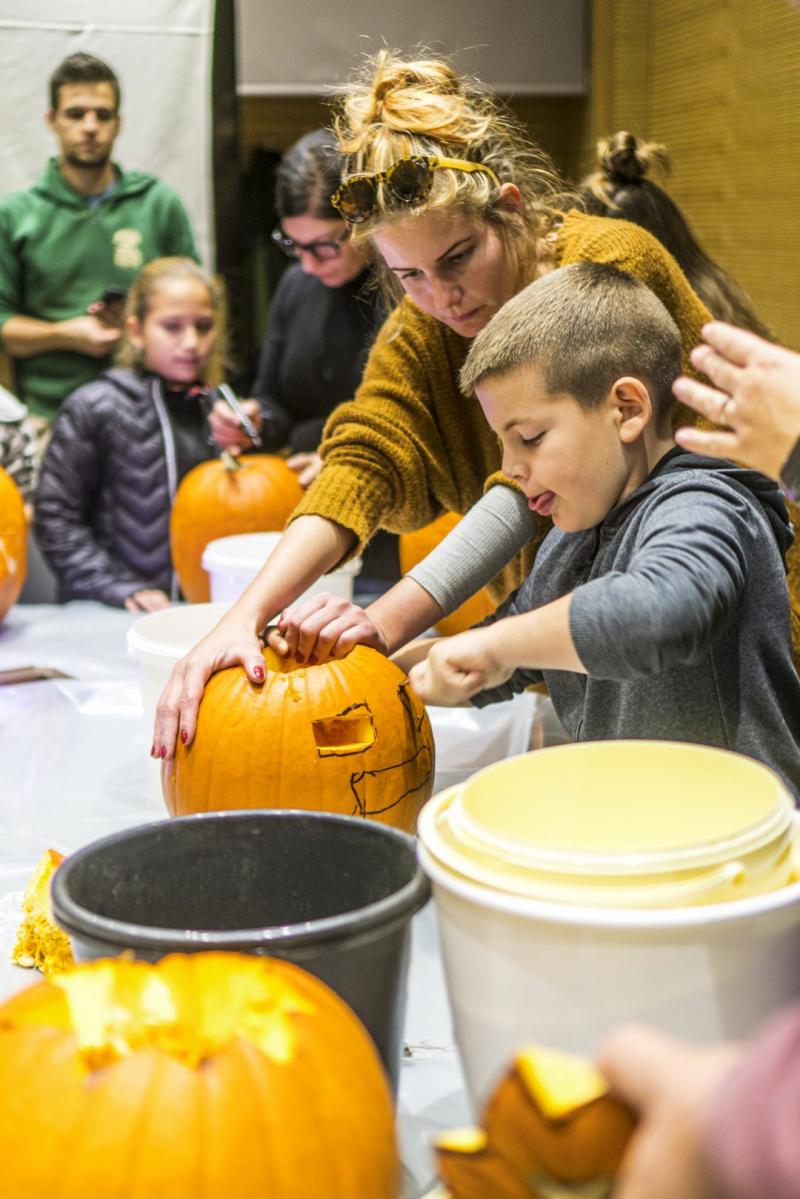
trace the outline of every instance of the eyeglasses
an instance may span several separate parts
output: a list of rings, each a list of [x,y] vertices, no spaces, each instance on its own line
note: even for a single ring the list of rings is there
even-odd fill
[[[340,255],[342,246],[349,236],[349,230],[346,229],[340,237],[334,240],[319,240],[309,243],[301,243],[285,235],[280,226],[274,229],[271,235],[271,239],[287,256],[297,259],[304,252],[310,253],[316,260],[321,261],[333,259]]]
[[[499,188],[499,180],[493,170],[484,164],[429,155],[419,155],[399,160],[385,171],[368,174],[356,174],[343,181],[339,188],[331,197],[331,203],[349,224],[361,224],[376,212],[378,205],[378,186],[382,184],[399,204],[413,204],[422,202],[430,193],[433,182],[433,172],[438,169],[452,169],[470,173],[482,172],[489,176]]]

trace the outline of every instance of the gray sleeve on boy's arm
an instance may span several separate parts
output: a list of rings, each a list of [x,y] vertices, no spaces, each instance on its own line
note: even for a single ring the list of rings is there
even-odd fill
[[[652,531],[645,529],[626,570],[609,573],[575,589],[570,610],[570,631],[578,653],[589,675],[599,678],[618,679],[653,676],[680,665],[690,665],[705,655],[711,642],[734,617],[745,588],[748,565],[747,544],[769,534],[744,500],[694,492],[665,497],[653,510]]]
[[[451,613],[497,575],[534,536],[536,528],[535,517],[528,507],[526,497],[514,488],[496,484],[469,511],[450,534],[421,562],[407,574],[431,595],[447,615]]]

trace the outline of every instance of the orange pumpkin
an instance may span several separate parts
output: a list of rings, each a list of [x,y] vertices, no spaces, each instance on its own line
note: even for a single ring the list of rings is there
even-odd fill
[[[167,956],[156,964],[118,959],[96,961],[20,992],[0,1007],[0,1155],[4,1196],[41,1199],[101,1199],[123,1195],[138,1199],[253,1199],[304,1199],[336,1193],[337,1199],[395,1199],[399,1189],[391,1097],[373,1042],[349,1008],[325,985],[291,963],[228,953]]]
[[[238,460],[225,452],[220,458],[202,463],[186,474],[177,490],[171,514],[170,531],[172,559],[184,596],[191,602],[207,602],[210,598],[210,580],[201,563],[203,553],[209,542],[218,538],[248,532],[281,531],[303,495],[297,476],[280,457],[268,455],[247,455]]]
[[[27,556],[27,522],[22,497],[14,481],[6,471],[0,468],[0,619],[1,621],[20,595],[25,579]]]
[[[401,534],[399,538],[399,553],[401,572],[405,575],[419,562],[423,560],[452,530],[462,518],[455,513],[447,513],[435,521],[414,532]],[[449,615],[442,618],[436,625],[437,631],[446,637],[465,631],[496,610],[497,605],[486,589],[482,589]]]
[[[175,757],[162,765],[162,785],[168,809],[173,816],[220,809],[273,808],[301,808],[368,817],[413,832],[419,810],[431,794],[434,775],[434,749],[429,717],[400,668],[373,649],[358,645],[345,659],[305,667],[265,649],[266,680],[262,686],[253,685],[239,666],[211,676],[199,710],[196,737],[189,747],[177,745]]]
[[[483,1112],[482,1127],[456,1130],[436,1138],[435,1149],[439,1173],[456,1199],[497,1193],[515,1199],[531,1199],[590,1183],[597,1185],[597,1193],[607,1194],[635,1124],[631,1111],[610,1095],[604,1079],[589,1061],[537,1046],[526,1046],[496,1087]]]

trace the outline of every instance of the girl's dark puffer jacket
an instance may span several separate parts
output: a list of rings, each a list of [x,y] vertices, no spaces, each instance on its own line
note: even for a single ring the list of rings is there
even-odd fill
[[[179,596],[171,565],[169,534],[170,512],[177,484],[191,468],[217,454],[209,439],[209,426],[199,397],[182,392],[170,392],[152,375],[116,367],[71,394],[61,406],[44,460],[35,500],[35,528],[38,544],[57,577],[59,600],[90,599],[121,607],[136,591],[159,588],[176,600]]]

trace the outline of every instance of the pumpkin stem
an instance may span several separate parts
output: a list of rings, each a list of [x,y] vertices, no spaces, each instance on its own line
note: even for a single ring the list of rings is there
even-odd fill
[[[232,454],[229,449],[223,449],[220,455],[220,459],[227,471],[232,473],[239,470],[243,469],[243,464],[238,457]]]

